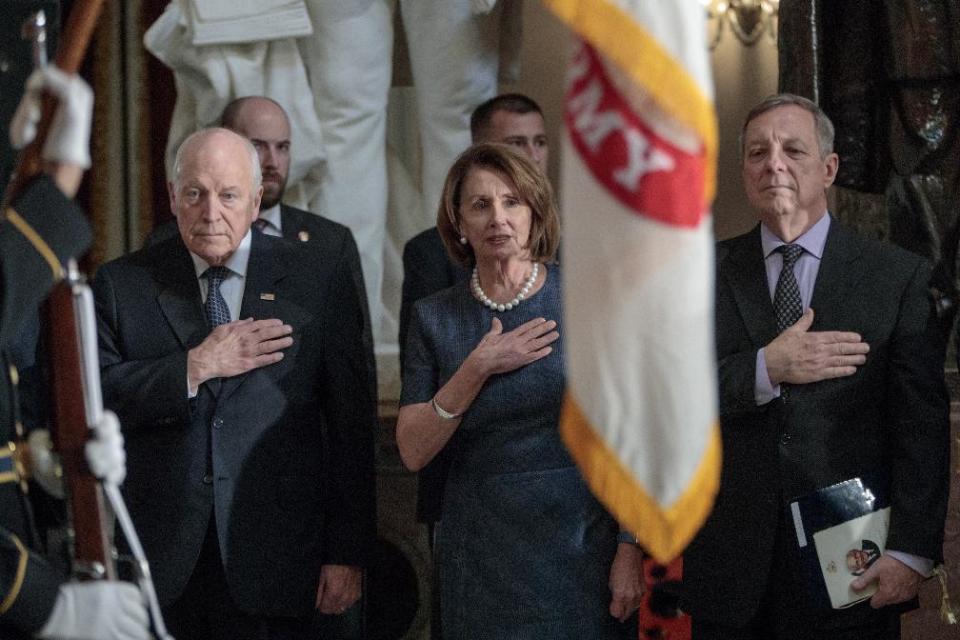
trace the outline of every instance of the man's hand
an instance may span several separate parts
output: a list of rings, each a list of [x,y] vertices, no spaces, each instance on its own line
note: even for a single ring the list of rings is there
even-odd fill
[[[217,326],[202,343],[188,352],[187,366],[188,380],[191,392],[195,392],[199,385],[212,378],[233,376],[278,362],[283,358],[282,350],[292,345],[292,327],[277,319],[256,320],[244,319]]]
[[[884,606],[904,602],[912,599],[917,596],[918,590],[923,577],[907,565],[888,555],[884,555],[879,558],[859,577],[851,582],[852,590],[861,591],[873,582],[877,582],[878,589],[869,602],[872,608],[878,609]]]
[[[610,615],[623,622],[639,607],[645,588],[642,565],[642,552],[636,545],[628,543],[620,543],[610,570],[609,585],[612,597],[609,609]]]
[[[362,570],[355,566],[329,564],[322,566],[316,600],[316,607],[322,614],[342,614],[359,599],[361,592]]]
[[[765,347],[764,355],[768,374],[773,386],[783,383],[803,384],[853,375],[858,366],[865,364],[869,346],[858,333],[837,331],[809,332],[814,318],[814,309],[808,309],[795,324],[785,330]]]

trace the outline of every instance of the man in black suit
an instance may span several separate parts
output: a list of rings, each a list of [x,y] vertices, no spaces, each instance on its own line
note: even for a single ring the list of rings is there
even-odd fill
[[[292,240],[309,243],[327,259],[346,262],[357,289],[363,314],[363,336],[372,396],[377,398],[376,367],[368,304],[359,253],[352,233],[348,227],[317,214],[290,206],[282,203],[290,167],[290,124],[287,114],[278,103],[269,98],[260,96],[249,96],[236,99],[226,106],[221,117],[222,126],[249,139],[257,151],[260,161],[264,190],[259,213],[255,226],[265,234],[283,237]]]
[[[750,233],[718,244],[716,329],[720,390],[720,415],[724,457],[720,489],[712,515],[685,554],[685,608],[692,616],[695,639],[898,639],[900,612],[915,600],[919,584],[940,558],[948,487],[948,403],[943,377],[944,352],[928,287],[930,268],[921,258],[896,247],[859,237],[841,226],[828,212],[826,191],[835,178],[839,160],[832,151],[833,128],[825,114],[811,101],[784,93],[765,100],[748,114],[742,133],[742,174],[747,194],[761,221]],[[799,543],[788,505],[799,497],[844,480],[880,473],[886,478],[892,508],[885,553],[851,584],[857,592],[873,582],[879,589],[868,601],[843,610],[816,610],[798,559]]]
[[[125,491],[155,576],[159,598],[172,633],[176,638],[305,638],[312,609],[340,614],[360,597],[361,567],[366,563],[375,535],[373,436],[374,407],[362,335],[363,314],[356,282],[346,261],[321,254],[309,245],[251,231],[261,203],[260,159],[248,139],[223,128],[195,132],[180,146],[169,191],[180,234],[102,266],[95,282],[104,402],[119,414],[127,437],[129,472]]]

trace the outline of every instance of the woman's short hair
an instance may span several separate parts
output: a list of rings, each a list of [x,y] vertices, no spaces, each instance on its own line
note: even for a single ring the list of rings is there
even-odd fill
[[[475,256],[472,248],[467,244],[460,244],[460,216],[461,194],[464,182],[472,169],[477,168],[487,169],[501,173],[516,187],[518,195],[531,210],[531,226],[528,244],[531,260],[541,262],[553,262],[559,243],[559,220],[552,188],[548,179],[529,159],[503,144],[485,143],[470,147],[459,156],[450,169],[445,181],[437,216],[437,226],[442,240],[451,259],[458,264],[468,267],[475,265]]]

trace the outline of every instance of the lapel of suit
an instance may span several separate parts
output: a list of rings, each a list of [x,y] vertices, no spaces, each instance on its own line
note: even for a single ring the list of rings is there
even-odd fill
[[[257,320],[277,317],[277,283],[289,272],[289,265],[284,264],[280,251],[273,244],[281,241],[263,234],[253,233],[251,247],[239,319],[250,318]],[[226,398],[238,388],[248,376],[250,372],[224,380],[222,397]]]
[[[732,247],[728,259],[731,263],[729,268],[723,269],[722,276],[729,284],[736,304],[753,344],[766,346],[777,334],[775,315],[770,296],[758,225],[743,240]]]
[[[200,289],[193,263],[186,248],[178,237],[167,241],[169,248],[157,263],[157,279],[161,285],[157,300],[162,312],[173,329],[182,346],[186,349],[190,349],[202,342],[209,331],[203,311]]]
[[[815,314],[814,324],[811,329],[815,331],[824,330],[847,330],[846,313],[850,300],[854,300],[855,287],[862,277],[864,267],[861,259],[861,246],[854,234],[841,226],[834,217],[831,222],[812,297],[811,304]]]
[[[281,204],[281,229],[282,235],[285,239],[293,241],[301,241],[300,234],[303,230],[294,210],[285,205]]]

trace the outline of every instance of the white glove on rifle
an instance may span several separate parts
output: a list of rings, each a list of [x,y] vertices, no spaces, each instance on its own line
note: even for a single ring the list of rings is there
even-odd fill
[[[62,469],[58,456],[53,453],[53,443],[49,432],[45,429],[35,429],[28,434],[28,439],[30,455],[30,473],[33,480],[51,496],[58,499],[65,499],[62,475]]]
[[[149,640],[148,615],[140,591],[130,583],[122,582],[93,581],[81,583],[69,583],[61,585],[51,616],[36,637],[46,640]]]
[[[84,445],[87,463],[93,475],[102,480],[119,486],[124,481],[126,472],[124,442],[117,417],[113,412],[104,411],[101,423],[93,428],[91,439]],[[42,429],[30,431],[28,438],[30,454],[31,477],[50,495],[59,499],[64,499],[62,472],[58,456],[51,451],[53,447],[49,431]]]
[[[46,91],[56,98],[58,103],[41,155],[45,160],[78,166],[85,169],[90,167],[89,143],[93,105],[93,93],[85,81],[77,75],[68,75],[51,65],[33,72],[26,84],[26,90],[10,124],[10,139],[13,147],[20,150],[36,137],[37,125],[41,117],[42,93]]]
[[[104,481],[118,486],[123,483],[126,474],[124,440],[120,430],[120,424],[116,414],[106,409],[100,422],[92,428],[92,438],[86,443],[85,450],[87,462],[93,475]]]

